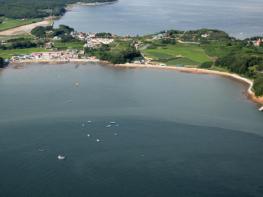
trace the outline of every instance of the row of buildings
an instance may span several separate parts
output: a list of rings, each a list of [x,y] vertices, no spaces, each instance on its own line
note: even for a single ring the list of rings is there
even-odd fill
[[[71,36],[79,40],[84,41],[85,41],[85,43],[84,47],[93,48],[95,48],[101,45],[102,44],[108,45],[109,44],[113,42],[115,40],[112,38],[105,38],[97,37],[96,34],[92,33],[77,32],[73,32],[72,31]]]
[[[80,57],[81,52],[80,52],[77,50],[69,50],[65,51],[49,52],[36,52],[29,55],[20,55],[14,56],[9,60],[12,62],[16,62],[28,60],[53,60],[68,61],[71,59],[79,59]]]

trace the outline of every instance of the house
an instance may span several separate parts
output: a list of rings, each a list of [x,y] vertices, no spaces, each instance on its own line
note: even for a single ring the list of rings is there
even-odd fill
[[[54,39],[53,40],[57,41],[61,40],[61,37],[56,36],[52,38]]]
[[[48,49],[52,49],[54,46],[55,45],[51,42],[49,42],[45,44],[45,48]]]
[[[209,34],[207,33],[201,35],[202,38],[206,38],[209,37]]]
[[[255,41],[254,45],[258,47],[262,45],[262,41],[263,39],[261,40],[262,39],[257,39],[259,40]]]

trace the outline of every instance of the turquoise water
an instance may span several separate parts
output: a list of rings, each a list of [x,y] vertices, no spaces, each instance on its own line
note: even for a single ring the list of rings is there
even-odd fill
[[[34,196],[42,197],[89,196],[128,196],[179,196],[184,197],[188,196],[251,197],[259,197],[263,195],[263,148],[262,113],[258,112],[255,104],[247,100],[244,94],[244,85],[230,79],[209,75],[195,75],[161,70],[139,69],[114,69],[110,67],[92,64],[80,65],[71,64],[53,65],[37,65],[33,64],[17,69],[11,67],[0,72],[0,162],[0,196],[7,197],[17,196],[21,197]],[[56,158],[59,154],[66,155],[66,160],[60,161]],[[79,86],[74,85],[78,82]]]
[[[93,32],[111,32],[122,35],[132,35],[153,33],[169,29],[177,29],[184,30],[204,28],[215,28],[227,31],[230,35],[242,38],[258,35],[263,35],[263,28],[262,24],[263,12],[263,4],[262,0],[190,0],[120,0],[115,3],[108,5],[91,7],[85,6],[76,6],[56,23],[54,25],[64,24],[72,26],[78,31]]]

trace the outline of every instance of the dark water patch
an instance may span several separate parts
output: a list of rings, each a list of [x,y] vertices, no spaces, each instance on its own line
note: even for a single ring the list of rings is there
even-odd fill
[[[83,129],[78,121],[73,118],[69,122],[60,121],[44,120],[40,122],[26,124],[20,127],[12,126],[7,127],[5,132],[0,133],[1,144],[0,183],[0,196],[15,196],[81,196],[85,195],[98,196],[172,196],[176,195],[185,196],[260,196],[263,179],[263,157],[263,138],[257,136],[236,131],[207,127],[194,126],[169,122],[159,121],[128,119],[118,119],[119,127],[107,128],[108,119],[100,118]],[[58,161],[56,155],[63,152],[68,158],[64,161]],[[86,133],[91,133],[91,138],[86,137]],[[96,142],[95,138],[100,138],[101,142]],[[45,151],[38,151],[42,147]],[[118,136],[113,135],[117,132]]]

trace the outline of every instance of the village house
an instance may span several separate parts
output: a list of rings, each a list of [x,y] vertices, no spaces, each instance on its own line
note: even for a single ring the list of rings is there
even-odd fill
[[[201,35],[202,38],[206,38],[209,37],[209,34],[207,33]]]
[[[56,41],[62,40],[61,39],[61,37],[57,36],[53,37],[53,40]]]
[[[254,45],[258,47],[262,45],[263,41],[263,39],[260,39],[260,38],[254,42]]]
[[[45,49],[52,49],[54,46],[55,45],[51,42],[47,42],[46,44],[45,42]]]

